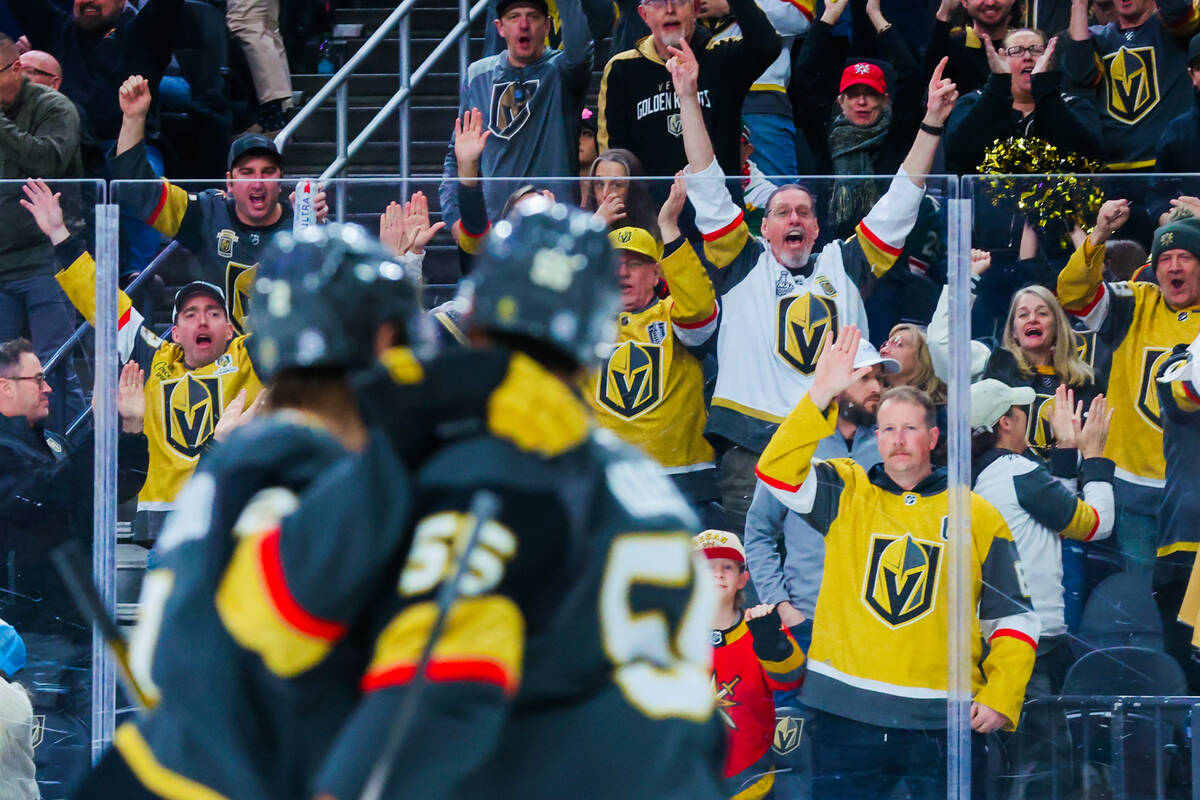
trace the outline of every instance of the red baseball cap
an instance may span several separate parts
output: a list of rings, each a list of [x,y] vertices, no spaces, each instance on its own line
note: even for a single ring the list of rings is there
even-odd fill
[[[859,62],[844,68],[840,82],[839,93],[845,92],[849,88],[856,85],[865,85],[882,95],[887,93],[887,87],[885,75],[881,67],[869,62]]]

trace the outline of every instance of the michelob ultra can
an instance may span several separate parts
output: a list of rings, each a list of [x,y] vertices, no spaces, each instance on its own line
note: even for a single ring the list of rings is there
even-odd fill
[[[309,179],[304,179],[297,182],[295,189],[293,233],[298,232],[317,223],[314,208],[314,197],[316,190],[314,182]]]

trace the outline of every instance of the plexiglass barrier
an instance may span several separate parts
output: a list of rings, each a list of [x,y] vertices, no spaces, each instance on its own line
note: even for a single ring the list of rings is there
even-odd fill
[[[100,265],[82,257],[116,244],[116,228],[104,224],[105,185],[101,182],[55,180],[41,186],[13,180],[0,182],[6,216],[0,284],[0,389],[3,393],[0,516],[4,561],[0,616],[6,623],[2,675],[4,742],[0,795],[64,798],[111,734],[113,705],[111,668],[101,641],[93,639],[91,614],[83,612],[52,560],[63,546],[74,547],[71,563],[80,580],[96,586],[101,608],[112,614],[113,554],[119,530],[118,499],[134,499],[145,477],[145,443],[140,405],[118,399],[116,258],[98,255]],[[120,434],[123,413],[129,433]]]
[[[1197,248],[1192,239],[1190,176],[1020,176],[966,177],[962,194],[973,203],[971,344],[977,377],[993,378],[1026,391],[1004,423],[972,433],[974,490],[1001,510],[1016,541],[1026,583],[1042,628],[1021,722],[1014,734],[995,736],[997,788],[1040,797],[1108,796],[1126,798],[1196,797],[1193,706],[1200,701],[1193,645],[1194,601],[1184,602],[1199,535],[1190,462],[1196,422],[1188,348],[1200,332]],[[1074,520],[1066,519],[1072,497],[1039,489],[1030,469],[1036,455],[1047,459],[1054,476],[1083,499]],[[1112,416],[1106,439],[1096,440],[1102,426],[1096,396],[1103,395]],[[1077,434],[1064,401],[1076,403],[1085,422]],[[1031,457],[1006,455],[1028,443]],[[1072,444],[1080,466],[1070,474]]]
[[[693,187],[677,219],[659,218],[673,183],[668,179],[484,180],[474,189],[431,179],[342,179],[326,184],[313,213],[379,230],[391,203],[401,204],[383,232],[402,250],[422,241],[426,301],[445,347],[464,340],[468,322],[452,298],[492,225],[522,193],[545,191],[603,216],[623,261],[617,338],[579,387],[600,423],[657,458],[708,528],[731,530],[743,539],[751,576],[744,604],[771,603],[809,658],[804,685],[778,684],[770,752],[748,772],[728,775],[730,794],[768,778],[777,797],[1078,797],[1101,791],[1125,798],[1192,796],[1191,629],[1178,622],[1197,540],[1180,474],[1193,407],[1186,358],[1171,353],[1194,339],[1195,266],[1187,222],[1156,237],[1172,184],[1147,177],[1023,176],[930,180],[823,178],[710,181]],[[175,289],[198,278],[221,288],[237,335],[246,332],[253,267],[273,232],[292,228],[289,180],[238,183],[221,196],[204,185],[114,182],[108,191],[124,217],[149,222],[171,246],[152,271],[123,249],[118,259],[122,280],[145,273],[132,305],[159,334],[172,324]],[[193,468],[236,387],[184,374],[163,387],[155,436],[183,473]],[[857,324],[883,359],[836,395],[838,413],[828,418],[801,408],[834,329]],[[174,496],[151,480],[129,546],[150,549]],[[719,647],[713,700],[727,729],[752,702],[747,684],[721,672]],[[123,620],[136,616],[136,570],[123,571],[120,550],[111,576]],[[1158,286],[1114,284],[1147,260],[1157,241]],[[1089,412],[1102,391],[1114,413],[1105,444]],[[915,393],[895,392],[879,413],[883,391],[898,386],[918,387],[933,398],[931,426]],[[1077,425],[1054,401],[1061,381],[1083,407]],[[1112,204],[1091,243],[1101,199],[1129,198],[1131,214]],[[790,415],[804,412],[808,423],[790,427],[772,451],[772,433]],[[816,454],[800,470],[790,453]]]

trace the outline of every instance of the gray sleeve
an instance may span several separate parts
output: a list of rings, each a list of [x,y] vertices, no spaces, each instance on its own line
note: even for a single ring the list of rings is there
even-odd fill
[[[747,514],[744,538],[748,569],[761,602],[772,604],[791,600],[786,584],[783,565],[785,554],[783,539],[783,522],[788,509],[770,493],[765,484],[758,481],[751,505]]]
[[[28,131],[19,129],[6,115],[0,114],[0,149],[9,163],[18,165],[22,174],[47,178],[74,177],[66,174],[79,147],[80,137],[80,124],[78,112],[73,104],[64,96],[56,92],[38,97],[38,106]]]

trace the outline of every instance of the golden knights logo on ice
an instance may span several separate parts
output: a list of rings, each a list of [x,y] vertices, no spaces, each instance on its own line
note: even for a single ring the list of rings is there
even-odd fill
[[[814,370],[828,331],[838,331],[839,325],[836,306],[830,301],[812,294],[781,298],[778,305],[777,352],[785,361],[805,375],[811,375]]]
[[[932,609],[936,593],[943,544],[915,540],[910,533],[899,536],[874,535],[871,541],[863,599],[868,607],[889,627],[898,627],[914,622]]]
[[[602,365],[600,378],[597,382],[597,402],[616,415],[629,419],[633,419],[656,407],[661,401],[663,396],[662,384],[663,378],[661,345],[641,342],[625,342],[617,348]]]
[[[1147,46],[1134,48],[1121,47],[1118,51],[1103,58],[1106,78],[1106,104],[1110,115],[1116,120],[1131,125],[1135,124],[1157,105],[1160,99],[1154,47]]]
[[[495,83],[492,87],[489,128],[494,136],[508,140],[520,130],[529,118],[530,114],[529,105],[540,84],[540,78],[519,82]]]
[[[199,377],[189,374],[180,378],[162,383],[164,425],[163,429],[166,442],[184,457],[194,459],[199,456],[205,443],[211,436],[221,413],[220,377],[214,376]]]

